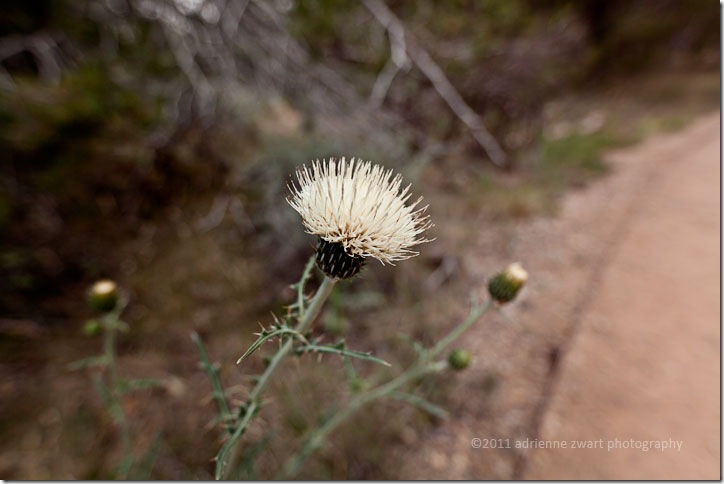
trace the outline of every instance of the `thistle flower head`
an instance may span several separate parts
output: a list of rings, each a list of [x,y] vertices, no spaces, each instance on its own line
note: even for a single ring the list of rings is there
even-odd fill
[[[317,263],[326,274],[338,278],[352,277],[358,272],[367,257],[374,257],[383,264],[405,259],[419,254],[410,248],[429,240],[420,235],[433,225],[425,213],[427,206],[418,208],[422,197],[410,204],[406,204],[410,197],[410,184],[402,189],[402,176],[368,161],[333,159],[316,161],[310,167],[304,166],[296,171],[299,186],[290,186],[291,196],[287,201],[301,216],[307,232],[320,238],[317,250]]]

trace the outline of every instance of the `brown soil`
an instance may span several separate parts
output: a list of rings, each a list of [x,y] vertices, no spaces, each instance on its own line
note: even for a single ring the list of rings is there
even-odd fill
[[[404,477],[415,479],[672,479],[720,479],[719,266],[719,115],[700,119],[681,133],[657,135],[637,147],[609,155],[613,174],[586,189],[574,192],[565,197],[560,215],[553,219],[540,218],[512,228],[505,251],[510,260],[521,260],[532,275],[530,283],[517,302],[502,309],[508,318],[490,317],[468,334],[463,344],[475,353],[477,361],[456,383],[450,409],[454,417],[405,451]],[[464,264],[473,273],[501,256],[500,248],[480,237]],[[643,441],[683,441],[681,450],[606,449],[616,439],[641,447]],[[604,449],[573,450],[571,440],[599,441]],[[526,450],[532,441],[550,445],[565,441],[568,448]],[[480,437],[483,448],[472,448],[471,440]]]
[[[548,445],[567,441],[569,449],[534,449],[520,477],[540,479],[720,479],[720,407],[719,244],[719,165],[720,127],[718,115],[701,120],[682,134],[654,139],[637,149],[617,157],[617,163],[642,179],[627,208],[619,214],[618,230],[605,260],[597,266],[593,289],[578,315],[578,330],[568,345],[559,373],[552,379],[538,437]],[[675,449],[643,450],[643,441],[680,442]],[[574,441],[593,441],[591,449],[572,449],[570,444]],[[623,440],[636,447],[626,449]]]

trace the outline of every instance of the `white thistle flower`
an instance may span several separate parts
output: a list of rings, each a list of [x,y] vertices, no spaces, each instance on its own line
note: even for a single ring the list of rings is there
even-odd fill
[[[427,207],[417,208],[423,197],[408,205],[404,204],[410,197],[410,185],[401,190],[402,176],[368,161],[337,159],[332,159],[313,162],[311,168],[304,166],[296,171],[299,187],[289,186],[292,196],[286,200],[301,216],[307,232],[320,237],[317,249],[317,264],[329,277],[342,278],[352,277],[360,270],[365,258],[374,257],[383,264],[405,259],[418,255],[411,247],[429,241],[419,236],[433,225],[425,213]]]

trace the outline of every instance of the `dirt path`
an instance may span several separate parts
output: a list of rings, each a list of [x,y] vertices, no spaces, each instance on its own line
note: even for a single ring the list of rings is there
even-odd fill
[[[624,223],[610,254],[601,266],[594,293],[580,310],[579,329],[575,332],[541,414],[540,441],[548,446],[567,444],[567,448],[534,449],[521,477],[533,479],[720,479],[719,410],[720,406],[719,339],[719,118],[711,116],[668,140],[658,138],[618,159],[619,165],[630,164],[646,178],[629,207],[622,215]],[[664,442],[675,449],[644,451],[645,441]],[[574,440],[582,441],[593,449],[571,449]]]
[[[475,356],[472,368],[456,377],[448,408],[455,417],[439,425],[424,441],[401,452],[405,479],[515,479],[719,478],[719,116],[700,119],[681,132],[660,134],[637,146],[607,156],[613,174],[583,189],[566,194],[559,215],[512,226],[505,237],[490,236],[483,226],[463,261],[472,282],[483,287],[491,268],[520,259],[532,276],[518,301],[503,310],[507,317],[493,315],[474,328],[462,342]],[[602,441],[603,449],[578,450],[568,449],[530,450],[525,443],[575,440]],[[681,450],[649,451],[605,448],[616,439],[641,446],[643,441],[683,441]],[[472,448],[474,438],[496,440],[499,448]]]

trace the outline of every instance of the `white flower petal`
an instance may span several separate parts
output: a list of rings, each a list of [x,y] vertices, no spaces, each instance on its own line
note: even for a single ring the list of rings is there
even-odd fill
[[[433,225],[425,213],[427,206],[416,209],[422,198],[409,205],[404,205],[411,196],[410,185],[401,190],[402,176],[370,162],[352,159],[347,162],[344,157],[340,159],[332,159],[313,162],[311,168],[304,166],[297,170],[298,187],[293,185],[289,187],[292,195],[287,201],[301,216],[307,232],[318,236],[327,241],[342,244],[348,254],[352,256],[374,257],[384,264],[412,257],[419,254],[409,248],[430,241],[419,236]]]

